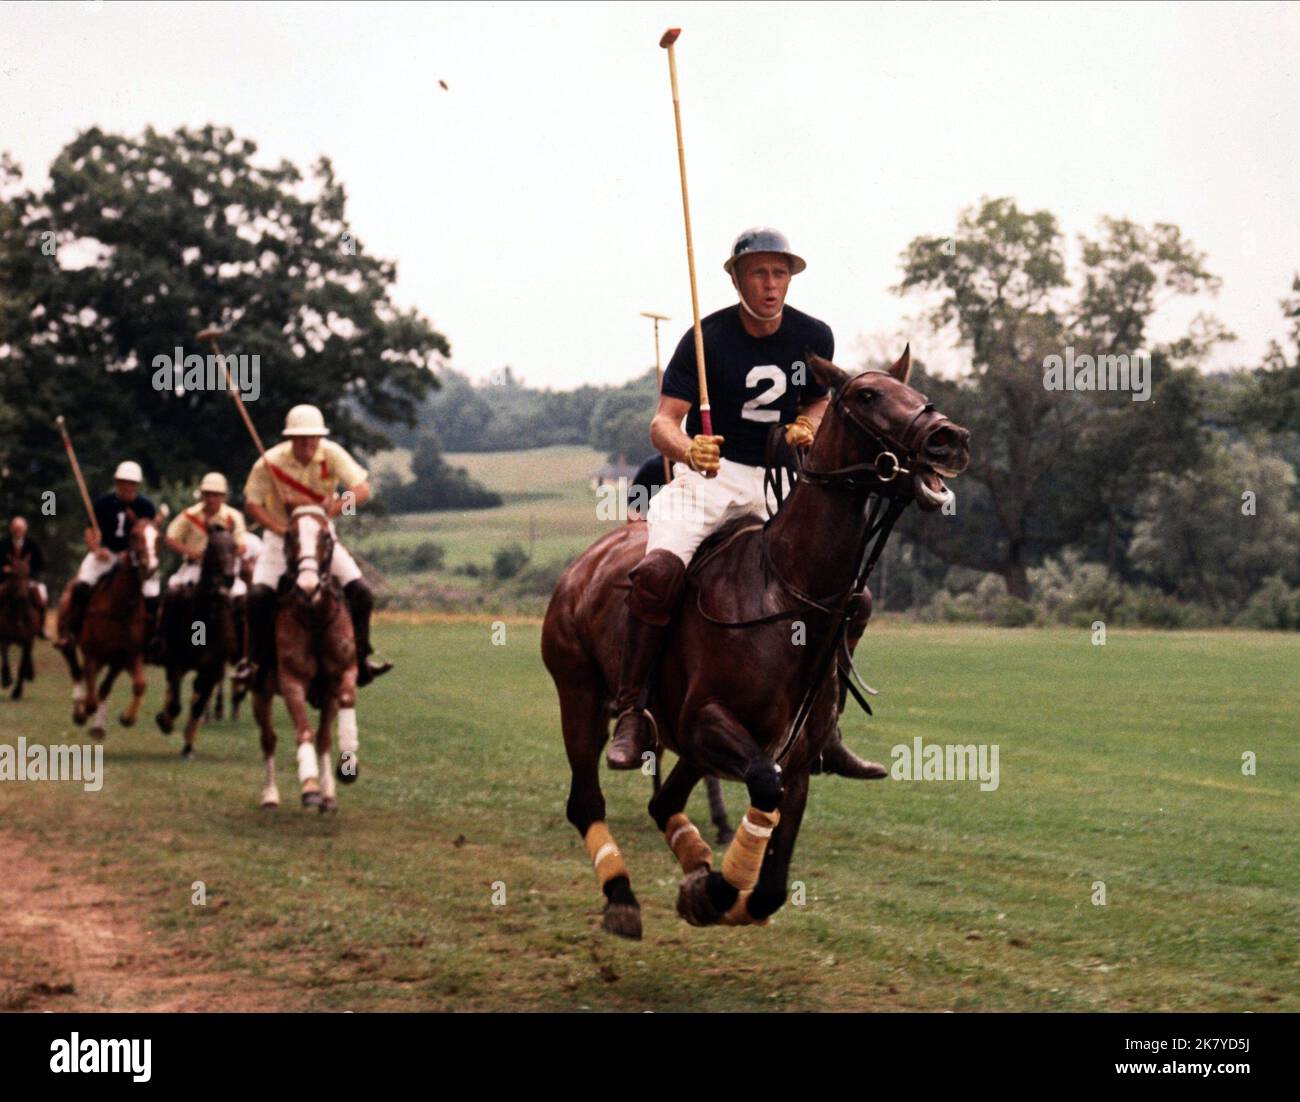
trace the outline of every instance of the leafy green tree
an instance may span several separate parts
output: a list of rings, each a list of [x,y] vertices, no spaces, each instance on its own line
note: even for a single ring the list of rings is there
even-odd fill
[[[1167,591],[1208,604],[1213,608],[1237,608],[1272,575],[1280,574],[1293,585],[1300,581],[1300,563],[1295,552],[1300,543],[1300,512],[1297,508],[1297,475],[1289,464],[1240,440],[1229,445],[1217,440],[1205,449],[1205,463],[1180,475],[1156,474],[1144,491],[1131,551],[1134,562],[1150,580]]]
[[[64,412],[92,487],[106,485],[114,460],[128,455],[143,464],[147,487],[167,477],[186,481],[206,469],[224,469],[237,485],[256,456],[227,394],[156,387],[160,357],[210,353],[194,335],[214,322],[229,330],[221,351],[258,358],[261,386],[247,408],[264,439],[276,440],[288,408],[306,401],[322,407],[336,440],[366,451],[389,443],[377,424],[410,419],[450,346],[417,312],[398,308],[389,297],[397,266],[369,254],[346,216],[346,192],[324,156],[305,174],[287,160],[268,168],[254,162],[257,145],[225,128],[207,127],[129,137],[90,128],[64,147],[51,166],[48,189],[11,195],[0,237],[21,252],[3,267],[3,302],[21,298],[27,314],[0,321],[0,408],[20,408],[19,424],[4,436],[2,459],[21,484],[5,483],[1,505],[13,509],[38,490],[70,487],[53,417]],[[13,190],[15,173],[9,161],[7,184]],[[72,495],[60,517],[74,514]]]
[[[1022,212],[1011,199],[988,199],[962,213],[954,235],[915,237],[903,254],[903,275],[897,293],[923,292],[935,303],[929,315],[934,330],[952,332],[971,357],[971,373],[954,381],[918,375],[918,384],[947,415],[972,430],[972,466],[960,482],[958,516],[907,516],[904,531],[944,561],[1000,574],[1010,596],[1029,599],[1028,567],[1109,522],[1118,541],[1124,524],[1115,511],[1140,490],[1146,474],[1183,455],[1169,440],[1195,426],[1195,386],[1178,381],[1178,402],[1162,404],[1160,390],[1178,368],[1189,367],[1212,344],[1229,336],[1209,318],[1181,341],[1150,350],[1156,396],[1152,402],[1132,403],[1130,394],[1047,390],[1044,383],[1045,358],[1072,350],[1094,356],[1143,352],[1147,323],[1157,307],[1157,293],[1190,294],[1217,288],[1218,281],[1205,270],[1204,259],[1174,226],[1160,224],[1148,230],[1126,220],[1104,219],[1097,239],[1083,238],[1079,278],[1072,292],[1057,221],[1048,211]]]
[[[385,502],[389,511],[394,513],[457,509],[489,508],[502,504],[502,498],[472,479],[465,469],[450,466],[446,461],[436,435],[429,432],[420,438],[413,452],[411,465],[414,481],[404,485],[387,481],[383,488]]]

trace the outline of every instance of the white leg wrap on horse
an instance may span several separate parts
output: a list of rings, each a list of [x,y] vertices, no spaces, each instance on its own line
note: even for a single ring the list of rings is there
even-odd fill
[[[73,699],[75,703],[81,703],[85,700],[86,694],[85,684],[81,682],[77,682],[73,687]]]
[[[321,785],[322,795],[332,799],[336,794],[336,785],[334,772],[331,766],[328,752],[321,752],[318,757],[318,761],[321,778]]]
[[[93,719],[93,726],[102,728],[106,725],[107,719],[107,702],[101,701],[96,709]]]
[[[310,742],[299,743],[297,750],[298,778],[301,783],[311,779],[319,779],[317,756],[314,745]]]
[[[338,746],[340,752],[356,754],[358,747],[358,727],[355,707],[339,709],[337,722]]]
[[[265,762],[266,766],[267,780],[268,784],[274,785],[275,781],[275,770],[274,755],[266,757]]]

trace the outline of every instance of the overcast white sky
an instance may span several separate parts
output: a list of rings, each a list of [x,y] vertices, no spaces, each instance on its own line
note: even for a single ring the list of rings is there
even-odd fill
[[[532,384],[560,387],[630,378],[653,361],[648,309],[671,315],[664,356],[691,321],[667,63],[656,40],[668,25],[685,28],[677,47],[702,313],[735,301],[721,264],[737,231],[755,223],[780,226],[810,263],[788,300],[832,324],[842,364],[858,359],[863,335],[905,334],[932,364],[952,363],[916,320],[921,303],[891,294],[902,248],[916,234],[951,232],[959,210],[987,193],[1055,212],[1071,241],[1104,214],[1178,223],[1225,282],[1219,298],[1167,309],[1154,335],[1179,333],[1196,309],[1210,309],[1241,337],[1215,365],[1254,364],[1285,329],[1278,304],[1300,266],[1300,131],[1295,116],[1300,60],[1300,4],[643,4],[109,3],[0,4],[0,142],[39,180],[59,148],[88,125],[129,133],[216,122],[255,140],[268,164],[284,156],[303,166],[328,153],[349,192],[349,216],[365,248],[399,262],[398,301],[418,306],[452,341],[454,366],[480,379],[507,363]]]

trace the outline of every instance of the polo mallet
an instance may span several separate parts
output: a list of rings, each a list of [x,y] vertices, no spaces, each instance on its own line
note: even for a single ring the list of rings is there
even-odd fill
[[[641,311],[641,316],[653,319],[655,350],[656,390],[660,391],[662,383],[662,373],[660,361],[659,322],[670,320],[668,316],[651,312]],[[668,456],[662,456],[665,476],[665,484],[672,481],[670,462]]]
[[[60,415],[56,417],[56,424],[58,428],[73,471],[75,480],[77,484],[95,536],[95,541],[98,546],[102,538],[102,534],[98,526],[86,485],[73,446],[66,428],[64,416]]]
[[[219,327],[209,326],[195,335],[199,341],[210,341],[214,353],[221,362],[227,387],[265,466],[274,493],[287,519],[291,513],[281,493],[259,435],[248,413],[233,379],[228,362],[221,352],[216,339],[224,333]]]
[[[682,127],[674,45],[681,32],[680,28],[669,28],[661,37],[659,45],[667,50],[677,139],[677,146],[683,205],[684,220],[693,317],[695,353],[696,353],[702,434],[712,436],[711,407],[709,401],[693,250],[693,244],[682,131]],[[713,477],[715,471],[706,477]]]

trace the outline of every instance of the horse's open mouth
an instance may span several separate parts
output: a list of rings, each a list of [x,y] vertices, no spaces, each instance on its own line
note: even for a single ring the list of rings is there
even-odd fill
[[[939,510],[955,500],[954,492],[946,485],[941,474],[953,478],[958,472],[943,468],[926,468],[916,470],[913,476],[916,499],[921,508],[927,511]]]

